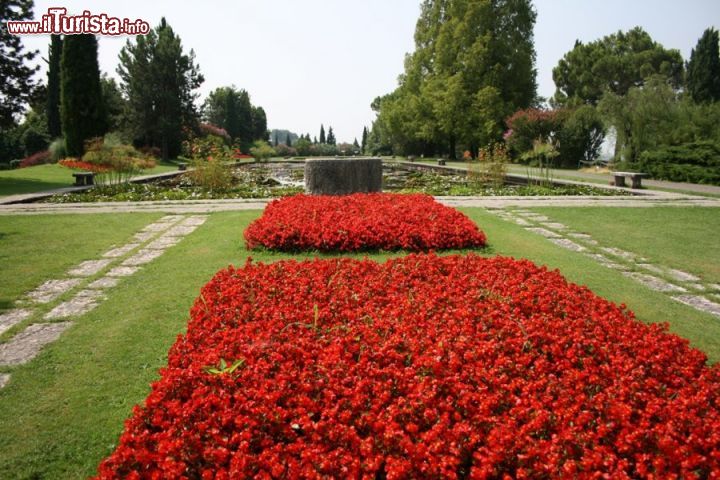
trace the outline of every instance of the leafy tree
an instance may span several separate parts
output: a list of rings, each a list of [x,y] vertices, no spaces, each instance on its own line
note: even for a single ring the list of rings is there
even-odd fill
[[[135,44],[129,40],[121,51],[118,72],[122,81],[121,87],[128,100],[128,123],[136,144],[159,147],[163,159],[175,157],[180,153],[183,127],[194,127],[197,123],[197,113],[194,102],[197,98],[195,91],[204,80],[195,61],[194,50],[185,55],[180,39],[163,18],[158,26],[146,35],[136,37]]]
[[[100,82],[100,75],[97,57],[97,41],[94,35],[68,35],[63,41],[63,46],[61,62],[61,119],[67,153],[72,156],[81,156],[84,151],[85,142],[91,138],[103,135],[106,131],[106,117]]]
[[[47,108],[46,106],[48,126],[48,133],[52,138],[56,138],[60,136],[62,132],[61,127],[60,104],[60,73],[63,41],[60,35],[51,35],[51,41],[49,49],[48,61]]]
[[[32,78],[39,66],[31,67],[25,64],[37,55],[38,51],[24,51],[21,36],[11,35],[3,24],[0,28],[0,129],[5,130],[15,126],[15,117],[23,112],[26,104],[30,101],[35,85]],[[33,20],[33,0],[4,0],[0,5],[0,18],[4,25],[8,21],[14,21]]]
[[[324,127],[325,126],[321,124],[320,135],[319,139],[319,143],[324,144],[326,143],[326,137]]]
[[[683,63],[679,51],[672,49],[668,50],[654,40],[639,26],[625,33],[620,31],[588,44],[576,41],[574,48],[564,56],[553,70],[553,78],[557,88],[553,100],[555,104],[562,105],[576,103],[598,104],[605,91],[609,91],[622,97],[633,87],[642,87],[650,76],[661,75],[675,88],[679,88],[682,82],[683,72]]]
[[[504,118],[517,109],[529,107],[536,102],[535,55],[533,43],[533,30],[536,14],[529,0],[424,0],[415,32],[415,52],[406,58],[404,74],[400,78],[400,85],[395,91],[374,101],[373,108],[379,115],[372,132],[381,136],[379,143],[403,153],[431,153],[437,150],[454,156],[459,144],[476,151],[479,145],[500,140]]]
[[[251,114],[253,130],[253,140],[268,140],[267,123],[267,118],[266,113],[262,107],[257,107],[253,106]]]
[[[580,166],[581,162],[589,163],[594,161],[599,157],[601,147],[605,138],[606,128],[599,113],[595,107],[588,105],[583,105],[562,115],[562,123],[556,136],[558,143],[558,166],[574,168]]]
[[[326,140],[326,143],[330,145],[336,145],[336,139],[332,128],[330,125],[328,132]]]
[[[718,31],[713,28],[709,28],[704,31],[696,46],[691,53],[690,59],[687,65],[687,84],[688,90],[693,100],[698,103],[715,102],[720,100],[720,57],[719,38]]]

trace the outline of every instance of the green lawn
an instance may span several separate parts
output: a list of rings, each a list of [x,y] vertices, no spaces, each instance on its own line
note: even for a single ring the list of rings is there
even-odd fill
[[[699,275],[702,279],[712,283],[720,283],[720,239],[717,235],[720,231],[720,208],[697,207],[610,208],[605,207],[579,208],[563,208],[549,207],[530,209],[567,225],[576,231],[590,234],[603,245],[614,246],[640,255],[649,259],[652,263],[664,265]]]
[[[72,170],[57,164],[46,164],[26,168],[0,171],[0,197],[18,194],[32,193],[72,186],[73,183]],[[172,163],[163,163],[150,170],[143,171],[142,175],[167,172],[177,170],[177,166]]]
[[[3,280],[0,284],[0,312],[11,307],[13,302],[23,294],[35,288],[46,280],[59,278],[71,267],[85,260],[98,258],[113,245],[127,243],[130,237],[144,225],[163,215],[155,213],[138,214],[86,215],[0,216],[0,276]]]
[[[214,213],[203,226],[133,276],[123,280],[97,309],[78,319],[74,326],[30,363],[13,369],[11,383],[0,391],[0,478],[84,478],[95,473],[98,462],[112,451],[132,406],[143,401],[159,368],[166,364],[166,351],[185,329],[189,309],[200,288],[219,269],[231,264],[242,265],[249,255],[242,243],[242,231],[260,212]],[[482,254],[524,257],[560,270],[573,281],[587,285],[597,293],[614,301],[627,303],[643,321],[670,321],[672,330],[691,340],[692,344],[706,351],[714,362],[720,359],[720,321],[653,292],[581,255],[560,248],[541,237],[489,214],[484,209],[464,209],[487,233],[491,246]],[[254,261],[274,261],[291,256],[266,252],[251,252]],[[49,217],[34,217],[38,231],[51,228]],[[13,262],[40,262],[30,249]],[[12,224],[21,223],[16,217],[3,217]],[[377,260],[384,260],[388,255],[367,255]],[[34,242],[36,252],[46,247]],[[8,281],[14,283],[19,280],[13,274]],[[137,224],[147,222],[144,216]],[[96,223],[107,225],[101,218]]]

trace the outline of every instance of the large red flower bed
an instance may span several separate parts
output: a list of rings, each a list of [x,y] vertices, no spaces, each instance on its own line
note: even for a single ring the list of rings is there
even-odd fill
[[[313,250],[327,251],[386,250],[404,249],[415,251],[478,247],[485,245],[486,237],[471,220],[457,210],[438,203],[430,196],[422,194],[403,195],[399,194],[376,193],[366,194],[362,193],[342,196],[297,195],[273,201],[266,208],[262,216],[251,224],[244,233],[248,248],[263,246],[267,248],[288,251]]]
[[[559,273],[508,258],[414,255],[382,264],[349,259],[253,264],[221,271],[204,287],[193,307],[187,334],[179,337],[144,406],[135,408],[115,452],[100,465],[99,478],[279,478],[406,479],[415,478],[676,478],[717,478],[720,468],[720,369],[705,367],[705,356],[662,326],[641,324],[627,311],[564,279]]]

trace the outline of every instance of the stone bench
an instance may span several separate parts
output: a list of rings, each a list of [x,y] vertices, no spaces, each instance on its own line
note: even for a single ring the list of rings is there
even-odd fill
[[[625,180],[628,176],[631,180],[632,184],[631,188],[636,189],[641,188],[641,178],[649,176],[645,173],[627,172],[611,172],[614,178],[615,186],[622,187],[626,186]]]
[[[188,163],[184,162],[180,162],[178,163],[177,163],[179,172],[180,171],[186,171],[187,169]]]
[[[75,179],[74,186],[85,186],[94,185],[94,172],[80,172],[78,173],[73,173],[72,175]]]

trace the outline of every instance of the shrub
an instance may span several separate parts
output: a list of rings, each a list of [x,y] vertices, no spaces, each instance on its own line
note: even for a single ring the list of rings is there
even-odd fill
[[[145,157],[132,146],[120,144],[116,145],[108,144],[101,138],[95,138],[86,142],[85,147],[85,153],[82,158],[83,162],[97,166],[103,174],[96,178],[98,184],[111,184],[126,183],[136,174],[145,169],[153,168],[156,165],[154,159]]]
[[[100,464],[98,478],[293,478],[393,479],[440,478],[712,478],[720,469],[720,366],[706,367],[706,356],[660,324],[639,322],[630,312],[530,261],[499,257],[412,255],[382,263],[345,258],[253,264],[221,270],[202,290],[192,309],[186,335],[180,335],[168,354],[168,362],[143,405],[135,407],[114,452]]]
[[[308,195],[298,195],[273,201],[267,206],[262,215],[247,228],[244,235],[248,248],[252,249],[261,246],[272,249],[291,251],[306,250],[335,251],[351,251],[377,249],[392,250],[400,249],[425,251],[435,249],[468,248],[485,246],[486,238],[473,222],[460,212],[437,202],[429,195],[417,194],[408,195],[375,193],[367,194],[360,193],[340,196]]]
[[[199,186],[208,191],[213,192],[224,192],[231,189],[234,182],[234,178],[229,167],[224,165],[222,161],[211,157],[207,160],[194,160],[193,165],[194,169],[188,173],[194,184]]]
[[[289,147],[285,144],[279,144],[274,147],[275,155],[282,157],[292,157],[297,155],[297,151],[294,147]]]
[[[201,123],[199,126],[201,133],[205,136],[212,136],[220,138],[229,146],[232,142],[232,138],[225,129],[209,123]]]
[[[468,175],[471,180],[483,184],[489,184],[495,187],[500,187],[505,183],[505,179],[507,172],[507,165],[509,158],[506,147],[502,144],[497,143],[490,146],[479,149],[477,161],[473,161],[469,151],[463,153],[463,158],[468,159]]]
[[[720,144],[708,141],[687,143],[679,146],[669,146],[660,148],[656,150],[643,152],[638,163],[630,166],[651,175],[653,178],[674,181],[711,184],[720,185]]]
[[[270,158],[276,155],[276,151],[266,142],[262,140],[258,140],[254,142],[254,146],[250,150],[250,154],[258,161],[266,161]]]
[[[62,159],[67,157],[67,153],[64,138],[60,137],[52,141],[49,146],[50,156],[52,163],[57,163]]]
[[[25,158],[19,163],[18,168],[25,168],[42,164],[49,163],[51,160],[51,155],[49,150],[42,150],[31,155]]]
[[[523,110],[520,110],[516,112],[506,120],[506,124],[511,132],[506,139],[509,151],[514,157],[519,157],[526,152],[533,149],[533,142],[538,139],[542,141],[549,141],[560,128],[564,112],[561,110],[549,110],[531,108]]]

